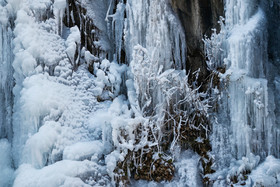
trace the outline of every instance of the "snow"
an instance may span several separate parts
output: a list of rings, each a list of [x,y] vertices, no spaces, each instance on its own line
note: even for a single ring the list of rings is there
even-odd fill
[[[269,187],[272,186],[276,186],[280,185],[280,160],[272,156],[268,156],[265,161],[256,168],[250,175],[251,181],[252,179],[253,186],[265,186]]]
[[[70,60],[73,62],[71,63],[75,62],[74,55],[75,57],[77,45],[80,45],[81,41],[80,40],[80,32],[77,26],[73,26],[75,27],[70,28],[70,33],[65,43],[66,43],[67,49],[66,47],[66,52],[70,58]]]
[[[62,59],[63,55],[64,45],[62,39],[57,35],[54,32],[51,25],[54,24],[54,20],[49,20],[49,22],[45,22],[44,24],[40,24],[35,21],[34,17],[29,16],[27,12],[20,10],[17,14],[18,19],[16,21],[17,25],[14,31],[16,37],[14,40],[15,47],[14,51],[16,60],[13,64],[14,69],[18,75],[16,76],[20,76],[26,77],[33,73],[35,68],[38,64],[43,64],[47,66],[51,66],[55,64]],[[22,59],[24,61],[22,64]]]
[[[54,174],[58,172],[57,167],[48,167],[59,162],[64,162],[60,159],[66,160],[81,161],[88,159],[94,163],[99,161],[104,153],[105,148],[99,134],[97,126],[100,125],[96,122],[91,122],[90,117],[95,110],[102,108],[96,104],[96,109],[91,108],[96,101],[91,93],[87,91],[88,86],[93,84],[88,84],[92,75],[86,74],[85,70],[81,69],[79,73],[73,75],[73,80],[67,81],[69,85],[63,83],[59,83],[60,77],[51,77],[47,74],[40,74],[29,77],[24,80],[23,87],[21,94],[21,108],[16,115],[21,121],[20,126],[15,126],[14,129],[20,128],[16,133],[17,137],[13,143],[18,146],[14,148],[14,154],[18,155],[17,162],[20,168],[26,164],[31,168],[29,172],[40,173],[44,173],[46,167],[50,168],[48,172],[53,173],[53,177],[42,179],[31,179],[26,182],[26,186],[35,184],[50,180],[54,180],[50,185],[56,186],[64,184],[57,181],[64,181],[68,177],[67,181],[64,186],[74,180],[67,175],[56,178]],[[18,169],[16,175],[16,179],[15,183],[21,184],[21,179],[28,171]],[[78,178],[73,183],[78,185],[82,183]],[[75,81],[82,81],[81,85]],[[77,89],[75,84],[79,85]],[[97,132],[92,134],[90,132]]]
[[[78,185],[86,187],[91,185],[86,184],[79,178],[83,178],[85,180],[90,178],[90,175],[95,176],[97,172],[101,172],[99,166],[92,162],[88,161],[76,161],[64,160],[38,170],[27,164],[21,165],[17,172],[18,175],[14,182],[13,186],[18,187],[28,187],[32,186],[45,187],[52,187],[65,186],[74,187]],[[97,174],[96,178],[101,177]]]
[[[90,63],[92,61],[98,61],[98,58],[93,55],[88,51],[85,51],[85,55],[84,53],[85,57],[85,61],[88,63]]]
[[[113,99],[121,92],[122,76],[128,67],[125,65],[120,65],[115,62],[109,62],[108,59],[104,59],[99,63],[95,63],[95,68],[94,73],[96,77],[94,80],[95,87],[93,91],[94,91],[95,96],[98,96],[105,100],[108,99]]]
[[[47,7],[51,5],[51,0],[43,0],[37,1],[27,0],[23,3],[26,4],[28,4],[28,7],[33,10],[38,11],[39,11],[39,10],[43,12],[44,11],[46,11]],[[36,16],[38,16],[37,14]]]
[[[14,186],[88,186],[88,184],[102,186],[108,182],[106,176],[98,176],[103,171],[97,171],[99,166],[94,163],[99,162],[103,154],[103,144],[98,134],[90,134],[90,131],[98,131],[94,128],[89,127],[92,122],[88,121],[94,110],[93,105],[97,108],[96,99],[92,91],[95,87],[93,80],[94,76],[89,74],[83,65],[75,72],[72,71],[74,65],[68,59],[66,54],[73,58],[76,51],[76,47],[80,42],[80,33],[77,27],[72,27],[66,41],[59,36],[59,15],[54,19],[50,18],[44,22],[37,21],[29,14],[29,10],[40,8],[26,4],[17,12],[18,16],[16,23],[14,45],[15,59],[13,63],[16,86],[13,91],[15,95],[15,99],[13,121],[14,121],[13,156],[17,170],[15,174]],[[111,81],[115,84],[120,83],[120,78],[118,66],[109,64],[112,72]],[[63,10],[66,4],[62,1],[56,1],[54,6],[56,11]],[[93,178],[96,174],[96,179],[90,178],[88,173],[90,173]],[[93,161],[83,161],[88,159]]]
[[[14,154],[20,157],[23,147],[28,137],[36,133],[39,129],[45,123],[41,120],[47,116],[53,117],[54,119],[67,107],[70,98],[69,94],[69,88],[61,84],[54,82],[52,82],[50,77],[46,74],[39,74],[26,78],[23,83],[23,88],[20,94],[19,102],[20,106],[16,112],[15,110],[14,119],[16,121],[14,124],[14,129],[15,133],[14,144],[16,145],[14,148]],[[53,137],[56,133],[53,135],[43,132],[49,130],[44,130],[35,137],[34,137],[29,149],[33,149],[38,152],[38,146],[40,146],[37,141],[41,138],[40,134],[44,134],[47,139],[46,139],[45,143],[49,144],[53,141],[47,142],[53,139]],[[45,145],[43,140],[40,145],[47,148],[41,148],[44,150],[52,145]],[[38,166],[44,166],[41,160]],[[35,157],[34,160],[30,160],[36,163]],[[36,145],[31,145],[33,141]],[[16,163],[20,162],[20,160],[16,160]],[[52,137],[48,137],[47,134],[48,134]],[[32,155],[29,159],[33,158]],[[46,128],[44,125],[42,128]]]
[[[175,162],[175,166],[178,170],[178,181],[179,182],[175,181],[172,183],[165,186],[176,186],[180,187],[187,186],[191,187],[192,186],[200,186],[202,185],[200,179],[198,166],[200,157],[190,151],[185,151],[180,155],[180,159],[178,159],[178,162]]]
[[[102,142],[97,140],[98,141],[84,142],[79,142],[75,144],[65,147],[64,151],[63,152],[63,160],[84,160],[85,158],[89,158],[92,156],[99,158],[100,158],[102,154],[104,151]]]
[[[61,130],[60,124],[56,122],[46,122],[39,130],[39,131],[27,140],[24,146],[23,155],[23,162],[26,163],[30,163],[34,168],[38,168],[39,169],[45,166],[47,162],[48,156],[48,155],[51,151],[54,145]]]

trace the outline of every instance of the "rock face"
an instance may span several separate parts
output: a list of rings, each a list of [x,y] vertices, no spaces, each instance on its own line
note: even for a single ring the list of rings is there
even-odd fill
[[[211,29],[216,27],[219,32],[219,25],[218,23],[219,17],[224,15],[224,7],[223,0],[170,0],[171,5],[173,9],[178,16],[184,28],[186,37],[187,47],[187,60],[186,65],[187,69],[193,72],[200,68],[201,71],[200,76],[200,82],[203,82],[209,74],[206,65],[205,60],[205,56],[203,50],[203,42],[202,40],[205,35],[210,36],[212,32]]]
[[[280,50],[279,52],[280,44],[279,42],[280,38],[280,1],[278,0],[271,0],[265,3],[264,4],[264,9],[266,13],[267,17],[268,33],[268,57],[269,59],[278,70],[279,72],[280,65],[279,67],[280,61]],[[268,4],[269,2],[269,6]]]
[[[279,85],[280,69],[280,41],[279,43],[280,37],[280,1],[278,0],[271,0],[264,3],[263,6],[266,13],[267,19],[267,26],[268,42],[267,46],[268,58],[269,62],[271,62],[271,67],[266,68],[266,75],[269,81],[273,83],[275,88],[274,95],[276,104],[275,105],[275,109],[276,123],[278,123],[279,125],[280,119],[280,98],[279,93],[280,89]]]

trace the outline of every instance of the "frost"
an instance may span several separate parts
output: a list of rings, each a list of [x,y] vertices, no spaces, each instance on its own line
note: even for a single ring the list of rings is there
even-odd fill
[[[97,96],[102,100],[114,99],[120,92],[121,91],[122,77],[127,68],[126,65],[120,65],[114,62],[110,62],[106,59],[105,59],[100,63],[96,63],[95,70],[94,75],[95,73],[96,78],[95,79],[95,86],[96,86],[93,91],[94,91],[95,96]]]

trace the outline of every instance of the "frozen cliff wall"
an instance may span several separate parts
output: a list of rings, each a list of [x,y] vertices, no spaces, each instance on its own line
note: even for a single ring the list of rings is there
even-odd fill
[[[235,184],[252,185],[261,184],[265,186],[277,184],[277,179],[273,181],[269,182],[262,179],[256,179],[255,172],[252,172],[260,162],[268,162],[272,155],[279,159],[279,126],[276,118],[278,111],[277,107],[279,91],[277,83],[279,73],[276,68],[277,60],[276,43],[271,39],[279,37],[278,33],[275,33],[272,15],[276,17],[280,15],[274,10],[280,5],[275,1],[225,1],[225,19],[220,34],[213,33],[211,40],[205,40],[207,56],[209,57],[208,64],[209,68],[215,71],[219,71],[219,69],[225,69],[225,72],[219,73],[221,78],[219,106],[217,112],[217,121],[213,123],[212,146],[214,154],[217,160],[216,164],[216,169],[227,167],[232,168],[225,178],[228,184]],[[223,185],[223,180],[214,182],[215,185]],[[256,169],[259,173],[263,169],[261,166]],[[234,165],[232,159],[238,160]],[[222,178],[222,171],[219,177]]]
[[[8,0],[0,2],[0,83],[0,187],[110,186],[240,186],[278,186],[280,181],[279,140],[280,87],[279,58],[279,1],[275,0],[136,0]]]

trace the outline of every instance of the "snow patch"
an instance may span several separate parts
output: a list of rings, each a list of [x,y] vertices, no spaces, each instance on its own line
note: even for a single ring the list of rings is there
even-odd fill
[[[75,144],[67,146],[65,148],[63,152],[63,160],[78,160],[76,161],[83,160],[89,158],[90,160],[91,156],[93,156],[99,158],[100,158],[102,153],[103,153],[103,145],[101,141],[93,141],[89,142],[79,142]]]

